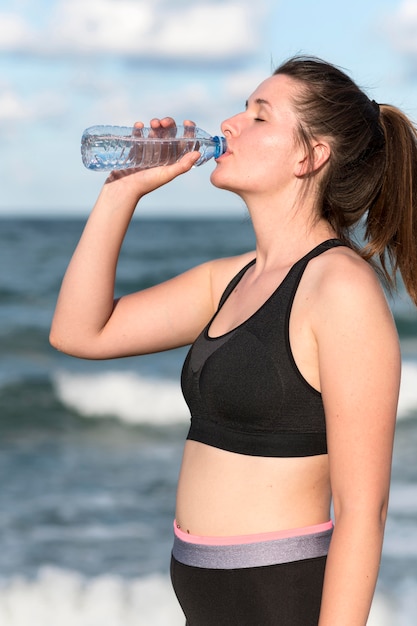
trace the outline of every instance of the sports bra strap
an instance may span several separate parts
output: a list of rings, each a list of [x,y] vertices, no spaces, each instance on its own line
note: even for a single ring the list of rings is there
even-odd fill
[[[230,281],[222,295],[220,300],[217,311],[219,311],[235,287],[239,282],[246,271],[256,262],[256,258],[253,258],[248,264],[244,266],[234,278]]]
[[[325,251],[334,247],[343,246],[348,245],[339,239],[330,239],[321,243],[303,257],[293,265],[294,269],[298,264],[303,263],[307,264],[311,259]],[[237,275],[230,281],[222,295],[218,307],[217,312],[219,311],[233,290],[240,281],[242,277],[250,267],[256,263],[256,257],[255,257],[239,271]]]

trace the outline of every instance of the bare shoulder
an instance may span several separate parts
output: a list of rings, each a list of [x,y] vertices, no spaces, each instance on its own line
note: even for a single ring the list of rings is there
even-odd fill
[[[347,278],[353,278],[354,276],[371,279],[377,279],[376,273],[370,264],[366,261],[356,252],[352,249],[346,246],[331,248],[331,249],[313,259],[310,264],[322,279],[329,278],[342,278],[343,274]]]
[[[236,274],[255,258],[256,254],[255,251],[250,251],[240,255],[217,259],[209,262],[210,268],[212,289],[213,299],[217,305],[226,287]]]
[[[338,247],[330,250],[312,260],[309,265],[309,272],[310,282],[315,295],[315,305],[326,308],[333,305],[337,308],[344,307],[353,308],[359,311],[364,309],[369,311],[369,305],[373,304],[374,314],[379,308],[388,312],[389,308],[382,285],[374,268],[353,250],[347,247]]]
[[[376,272],[372,266],[352,250],[346,247],[339,247],[331,250],[313,259],[309,268],[308,295],[310,296],[312,329],[318,343],[332,344],[331,351],[344,343],[351,352],[356,345],[358,351],[364,344],[369,345],[383,342],[385,346],[397,351],[398,337],[393,317],[383,288]]]

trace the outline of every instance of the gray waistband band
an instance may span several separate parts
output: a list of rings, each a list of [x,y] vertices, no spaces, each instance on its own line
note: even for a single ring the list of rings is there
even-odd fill
[[[306,535],[261,542],[230,545],[205,545],[185,542],[177,536],[174,537],[173,556],[176,560],[186,565],[210,569],[233,569],[264,566],[279,564],[327,555],[333,529]]]

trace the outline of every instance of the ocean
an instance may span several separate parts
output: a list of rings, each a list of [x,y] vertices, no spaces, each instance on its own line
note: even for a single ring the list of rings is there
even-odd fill
[[[178,385],[185,348],[145,357],[96,362],[73,359],[54,350],[48,343],[49,326],[62,276],[84,225],[82,219],[0,219],[0,483],[0,626],[184,626],[168,577],[176,483],[189,416]],[[403,373],[393,468],[391,501],[379,581],[369,626],[411,626],[416,624],[417,592],[417,314],[401,290],[392,302],[403,351]],[[117,281],[118,294],[143,288],[211,258],[239,253],[253,247],[253,235],[247,217],[224,219],[134,219],[122,252]]]

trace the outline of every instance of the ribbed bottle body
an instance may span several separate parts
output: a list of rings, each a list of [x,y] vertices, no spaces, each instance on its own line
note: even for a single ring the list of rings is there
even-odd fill
[[[178,126],[174,128],[154,130],[150,128],[139,129],[135,128],[118,126],[94,126],[85,130],[82,137],[81,146],[82,159],[86,168],[95,171],[108,171],[133,168],[138,169],[147,169],[158,166],[169,165],[176,162],[187,153],[195,150],[199,151],[201,156],[195,165],[200,165],[210,159],[219,157],[226,149],[226,142],[224,137],[212,137],[204,131],[193,126]]]

